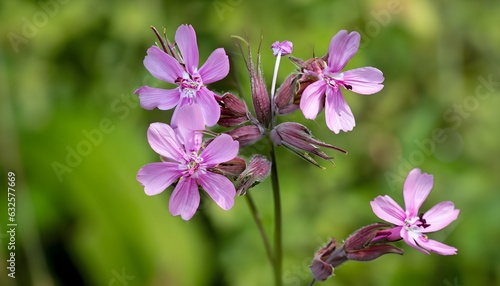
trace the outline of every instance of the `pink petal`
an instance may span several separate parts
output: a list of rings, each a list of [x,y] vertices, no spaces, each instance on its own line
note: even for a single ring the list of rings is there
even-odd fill
[[[202,79],[204,84],[209,84],[220,80],[227,76],[230,67],[228,57],[225,52],[224,48],[218,48],[212,53],[202,67],[200,68],[199,73]]]
[[[233,140],[231,136],[226,134],[222,134],[217,137],[204,149],[200,155],[203,159],[203,164],[209,167],[215,166],[217,164],[221,163],[226,162],[233,159],[237,156],[239,149],[239,145],[238,141]]]
[[[300,107],[305,117],[305,118],[309,119],[314,120],[319,112],[321,111],[324,105],[324,97],[326,85],[325,81],[321,80],[318,80],[307,87],[303,92],[300,102]]]
[[[139,95],[140,104],[144,109],[151,110],[155,108],[162,110],[168,110],[176,106],[180,99],[180,93],[178,89],[170,89],[172,90],[165,89],[155,88],[147,86],[143,86],[135,91],[134,93]]]
[[[216,100],[215,101],[214,93],[209,90],[205,87],[202,87],[197,94],[197,102],[201,107],[204,119],[206,125],[210,127],[217,123],[220,117],[220,107]]]
[[[181,175],[181,170],[179,170],[179,164],[175,163],[167,162],[157,162],[155,163],[151,163],[144,166],[139,170],[136,178],[144,187],[145,193],[150,196],[158,194],[162,192],[178,179]]]
[[[148,129],[147,135],[149,143],[153,150],[159,154],[165,157],[173,160],[179,162],[183,162],[183,158],[185,153],[184,149],[180,142],[177,139],[176,133],[174,131],[169,125],[162,123],[152,123]]]
[[[371,67],[360,68],[351,70],[344,72],[343,82],[348,85],[352,87],[351,91],[361,94],[372,94],[379,91],[384,87],[381,83],[385,80],[381,71],[375,68]]]
[[[355,125],[355,120],[351,110],[344,98],[341,92],[338,88],[327,87],[326,94],[325,114],[327,126],[331,130],[335,133],[338,134],[341,130],[345,132],[352,130]]]
[[[406,217],[405,213],[401,207],[389,196],[385,195],[386,196],[378,196],[372,201],[370,203],[373,211],[379,218],[391,223],[399,226],[403,225],[404,221]]]
[[[198,172],[198,182],[202,187],[209,195],[222,209],[227,210],[231,209],[234,204],[234,200],[236,193],[234,185],[225,177],[219,174],[214,173],[210,172]]]
[[[153,46],[147,50],[147,55],[144,60],[144,64],[147,70],[155,77],[159,79],[171,83],[175,83],[176,78],[182,77],[184,70],[182,66],[171,56],[160,50],[157,46]]]
[[[179,181],[172,194],[170,198],[169,205],[169,210],[171,214],[175,216],[180,215],[182,219],[187,220],[191,219],[194,215],[199,205],[200,200],[200,196],[197,184],[195,179],[188,177],[183,177]]]
[[[198,68],[199,58],[199,53],[197,43],[196,34],[193,27],[190,25],[182,25],[176,30],[175,40],[182,56],[187,70],[192,76],[196,72]]]
[[[402,228],[400,233],[401,235],[401,236],[406,243],[412,247],[426,254],[430,254],[427,250],[420,247],[415,241],[415,240],[405,228]]]
[[[328,65],[333,71],[338,72],[342,70],[350,59],[355,55],[359,47],[360,39],[359,33],[355,32],[348,33],[346,30],[341,30],[333,37],[330,43],[329,50],[328,61]]]
[[[423,215],[423,219],[425,219],[427,224],[430,224],[430,226],[424,229],[423,232],[432,232],[437,231],[447,226],[452,222],[457,219],[458,215],[460,211],[454,208],[454,204],[448,201],[446,202],[442,202],[436,205],[428,211]]]
[[[176,108],[172,117],[171,121],[171,125],[173,128],[178,127],[188,130],[193,130],[200,131],[205,129],[205,124],[202,110],[200,105],[195,103],[190,104],[185,104]]]
[[[457,249],[453,247],[447,245],[434,240],[429,239],[425,239],[422,237],[422,238],[417,240],[418,245],[426,249],[441,255],[456,255],[457,253]]]
[[[433,185],[433,176],[425,173],[422,173],[420,169],[414,168],[408,175],[405,181],[403,191],[404,195],[405,207],[407,212],[410,217],[417,216],[420,207],[427,197],[431,190]]]

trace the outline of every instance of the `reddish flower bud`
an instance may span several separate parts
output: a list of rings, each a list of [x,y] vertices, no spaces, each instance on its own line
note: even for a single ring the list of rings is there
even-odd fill
[[[318,167],[322,168],[308,153],[313,154],[323,159],[333,162],[330,157],[320,150],[317,146],[320,146],[336,150],[347,155],[347,151],[326,143],[325,143],[314,138],[309,130],[304,126],[298,123],[292,122],[286,122],[278,125],[270,132],[270,136],[274,144],[278,146],[282,145],[304,159]]]
[[[248,45],[248,55],[247,68],[250,76],[250,80],[252,99],[256,116],[258,121],[266,128],[270,125],[271,109],[269,96],[266,85],[264,81],[260,65],[260,44],[257,56],[257,67],[255,68],[251,54],[250,45]]]
[[[397,254],[402,255],[404,250],[392,245],[384,244],[382,245],[370,245],[362,249],[358,250],[352,250],[347,252],[346,256],[348,260],[361,261],[370,261],[375,259],[385,254]]]
[[[298,109],[300,105],[294,104],[294,97],[297,92],[298,88],[298,80],[300,76],[299,74],[290,74],[286,79],[279,88],[276,95],[274,99],[274,103],[276,107],[278,114],[285,114],[290,113]]]
[[[349,260],[364,261],[368,261],[373,260],[383,255],[392,253],[397,254],[403,254],[402,250],[392,245],[386,244],[374,243],[373,239],[381,232],[393,226],[389,224],[380,223],[376,223],[361,228],[346,239],[344,246],[346,256]]]
[[[221,174],[228,177],[234,177],[238,176],[245,170],[246,166],[246,161],[243,159],[239,157],[235,157],[235,158],[229,161],[222,163],[218,164],[214,167],[208,169],[209,171]]]
[[[232,127],[243,123],[248,121],[248,116],[247,118],[248,110],[246,104],[236,96],[230,93],[225,93],[218,101],[221,108],[221,115],[218,124],[225,127]]]
[[[254,125],[246,125],[244,126],[238,127],[234,129],[227,132],[226,133],[239,142],[241,148],[251,145],[259,141],[264,135],[264,131],[259,128],[258,126]]]
[[[242,172],[238,178],[236,183],[236,187],[237,195],[245,195],[246,191],[262,181],[269,176],[270,171],[271,167],[271,162],[267,160],[265,156],[260,155],[256,155],[251,159],[247,168]]]
[[[315,280],[322,281],[326,280],[329,277],[333,275],[333,271],[334,267],[331,262],[333,256],[341,257],[339,250],[342,250],[336,248],[336,242],[333,237],[327,244],[319,249],[315,254],[312,262],[309,267],[312,274]],[[346,261],[346,259],[339,258],[343,261],[335,265],[338,265],[342,263]]]

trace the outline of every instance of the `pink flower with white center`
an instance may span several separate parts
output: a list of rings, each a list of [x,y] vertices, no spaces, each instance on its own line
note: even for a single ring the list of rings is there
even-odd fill
[[[293,43],[287,40],[282,42],[277,41],[272,44],[271,47],[273,51],[273,55],[276,56],[280,55],[282,56],[287,55],[292,53],[293,49]]]
[[[176,30],[175,41],[182,57],[179,62],[176,58],[166,53],[156,46],[150,47],[144,60],[144,65],[153,76],[161,80],[177,85],[178,87],[174,89],[163,89],[146,86],[141,87],[135,91],[135,94],[139,94],[140,104],[143,108],[150,110],[156,108],[163,110],[168,110],[178,106],[182,106],[188,104],[196,104],[200,105],[206,126],[212,126],[216,124],[220,116],[220,108],[214,96],[213,92],[207,89],[206,85],[220,80],[227,76],[229,69],[229,61],[224,49],[220,47],[214,51],[200,69],[198,69],[199,57],[196,35],[195,31],[191,25],[182,25]],[[176,122],[177,113],[177,108],[171,121]]]
[[[456,254],[457,249],[434,240],[429,239],[426,233],[434,232],[444,228],[458,217],[459,210],[454,208],[454,204],[449,201],[439,203],[423,214],[418,212],[420,207],[430,192],[433,185],[433,176],[422,172],[418,169],[413,169],[408,175],[405,181],[403,190],[406,212],[389,196],[379,196],[370,202],[373,212],[380,218],[397,226],[387,231],[387,239],[392,241],[402,239],[411,246],[427,254],[431,251],[443,255],[452,255]]]
[[[342,72],[342,70],[350,59],[354,56],[359,47],[360,39],[359,33],[342,30],[335,35],[332,39],[329,48],[327,62],[316,70],[304,70],[305,74],[311,76],[318,78],[318,80],[308,86],[303,92],[300,103],[300,107],[304,115],[308,119],[315,119],[318,113],[325,107],[325,115],[328,128],[338,134],[341,130],[345,132],[352,130],[355,125],[355,120],[351,110],[343,96],[340,87],[361,94],[372,94],[380,91],[383,87],[382,83],[384,79],[382,72],[376,68],[370,67],[359,68]]]
[[[161,155],[163,162],[150,163],[144,166],[138,171],[137,180],[142,184],[147,195],[155,195],[160,193],[172,184],[178,180],[169,202],[169,209],[172,215],[179,215],[185,220],[191,219],[199,206],[200,198],[198,185],[202,187],[215,202],[224,210],[229,210],[233,206],[236,193],[233,183],[223,175],[221,175],[207,170],[219,164],[231,160],[236,157],[240,145],[228,135],[224,134],[217,137],[200,152],[202,144],[200,132],[178,129],[174,130],[169,125],[162,123],[152,123],[148,130],[148,141],[154,151]]]

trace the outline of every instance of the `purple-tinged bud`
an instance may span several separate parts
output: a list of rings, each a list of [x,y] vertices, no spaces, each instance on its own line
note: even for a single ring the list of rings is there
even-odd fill
[[[229,161],[222,163],[216,165],[215,167],[209,168],[209,171],[221,174],[228,177],[236,177],[238,176],[245,170],[246,166],[246,161],[243,159],[239,157],[235,157],[235,158]]]
[[[226,127],[232,127],[244,123],[248,121],[248,116],[247,118],[248,110],[246,104],[236,96],[230,93],[225,93],[218,102],[221,108],[221,113],[220,118],[218,122],[218,125]]]
[[[287,55],[293,52],[293,43],[289,41],[282,41],[284,42],[275,41],[271,46],[273,53],[274,56],[278,56],[278,54],[281,54],[281,56]]]
[[[373,239],[378,235],[381,230],[382,232],[393,225],[381,223],[376,223],[363,227],[356,231],[350,236],[346,240],[344,244],[344,249],[346,253],[346,257],[350,260],[363,261],[368,261],[373,260],[385,254],[393,253],[402,255],[403,251],[395,246],[387,244],[374,243]]]
[[[292,112],[298,109],[300,106],[293,103],[295,94],[297,93],[298,87],[298,80],[300,76],[299,74],[290,74],[286,79],[279,88],[276,95],[274,99],[276,108],[278,114],[287,114]]]
[[[333,271],[334,269],[330,262],[328,262],[333,254],[337,253],[336,248],[336,242],[333,237],[327,244],[319,249],[315,254],[312,262],[309,267],[314,279],[320,281],[324,281],[328,278],[333,275]]]
[[[278,146],[282,145],[307,161],[318,167],[323,168],[308,154],[310,153],[331,162],[333,157],[330,157],[320,150],[317,146],[333,149],[343,153],[347,155],[347,151],[326,143],[325,143],[314,138],[309,130],[304,126],[298,123],[292,122],[286,122],[278,125],[270,132],[270,136],[274,144]]]
[[[252,99],[256,116],[258,121],[266,128],[269,126],[271,117],[271,108],[269,96],[266,85],[263,78],[262,72],[260,66],[260,44],[257,56],[257,72],[256,70],[251,55],[250,46],[248,46],[248,57],[247,68],[250,76],[250,80]]]
[[[251,145],[259,141],[264,136],[264,132],[258,126],[254,125],[247,125],[239,127],[238,127],[234,129],[227,132],[226,133],[231,136],[234,140],[238,141],[240,145],[239,144],[240,148],[242,148]]]
[[[376,259],[385,254],[396,254],[403,255],[403,250],[395,246],[386,244],[381,245],[370,245],[362,249],[358,250],[346,251],[346,256],[348,260],[361,261],[370,261]]]
[[[236,187],[237,195],[243,195],[251,188],[261,182],[268,177],[270,172],[271,166],[271,162],[267,160],[265,156],[260,155],[256,155],[252,157],[247,168],[241,173],[236,182]]]
[[[345,241],[344,246],[347,251],[360,249],[370,244],[379,231],[386,229],[393,225],[382,223],[375,223],[370,225],[362,227],[350,235]]]

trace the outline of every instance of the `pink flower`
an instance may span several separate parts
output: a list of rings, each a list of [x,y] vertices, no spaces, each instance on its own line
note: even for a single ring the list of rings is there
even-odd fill
[[[340,87],[361,94],[372,94],[380,91],[383,87],[382,83],[384,79],[382,72],[376,68],[370,67],[364,67],[342,72],[342,70],[350,59],[354,56],[358,49],[360,41],[360,35],[356,32],[349,33],[343,29],[332,38],[329,48],[327,62],[323,62],[316,70],[304,70],[305,75],[318,77],[318,80],[308,86],[303,92],[300,103],[300,107],[304,115],[308,119],[315,119],[318,113],[325,107],[326,122],[329,129],[338,134],[341,130],[346,132],[352,130],[355,125],[355,120],[353,115],[341,92]]]
[[[200,200],[198,185],[202,187],[215,202],[224,210],[229,210],[233,206],[236,193],[235,188],[229,179],[222,175],[209,171],[209,169],[214,167],[221,163],[231,160],[236,157],[239,149],[238,142],[233,140],[229,135],[223,134],[217,137],[205,148],[199,154],[202,144],[200,132],[180,129],[174,130],[169,125],[161,123],[152,123],[148,130],[148,141],[154,151],[161,155],[163,162],[159,162],[147,164],[138,171],[137,180],[142,184],[147,195],[155,195],[160,193],[172,184],[178,180],[177,184],[170,198],[169,209],[172,215],[179,215],[185,220],[192,218],[198,208]]]
[[[293,43],[287,40],[282,42],[277,41],[272,44],[271,47],[273,51],[273,55],[277,57],[279,53],[282,56],[292,53],[293,49]]]
[[[140,103],[142,107],[149,110],[156,108],[163,110],[168,110],[178,106],[182,106],[188,104],[197,104],[201,107],[206,126],[212,126],[216,124],[220,116],[220,108],[214,97],[214,93],[207,89],[206,85],[223,79],[229,73],[229,61],[224,49],[220,48],[216,49],[209,57],[203,66],[198,70],[199,56],[196,35],[195,31],[191,25],[181,25],[177,30],[175,37],[176,42],[182,56],[179,60],[161,50],[156,46],[150,47],[144,60],[144,65],[153,76],[161,80],[177,85],[178,87],[174,89],[163,89],[146,86],[141,87],[134,92],[139,95]],[[176,122],[177,110],[175,111],[172,121]]]
[[[447,226],[458,217],[459,210],[454,208],[454,204],[448,201],[437,204],[424,214],[418,212],[420,207],[430,192],[433,185],[433,176],[425,173],[421,173],[420,169],[413,169],[408,175],[405,181],[403,190],[406,212],[389,196],[379,196],[370,202],[373,212],[380,218],[397,226],[387,231],[387,239],[392,240],[397,240],[402,238],[407,244],[427,254],[431,251],[443,255],[451,255],[456,254],[457,249],[428,238],[425,233],[435,232]]]

